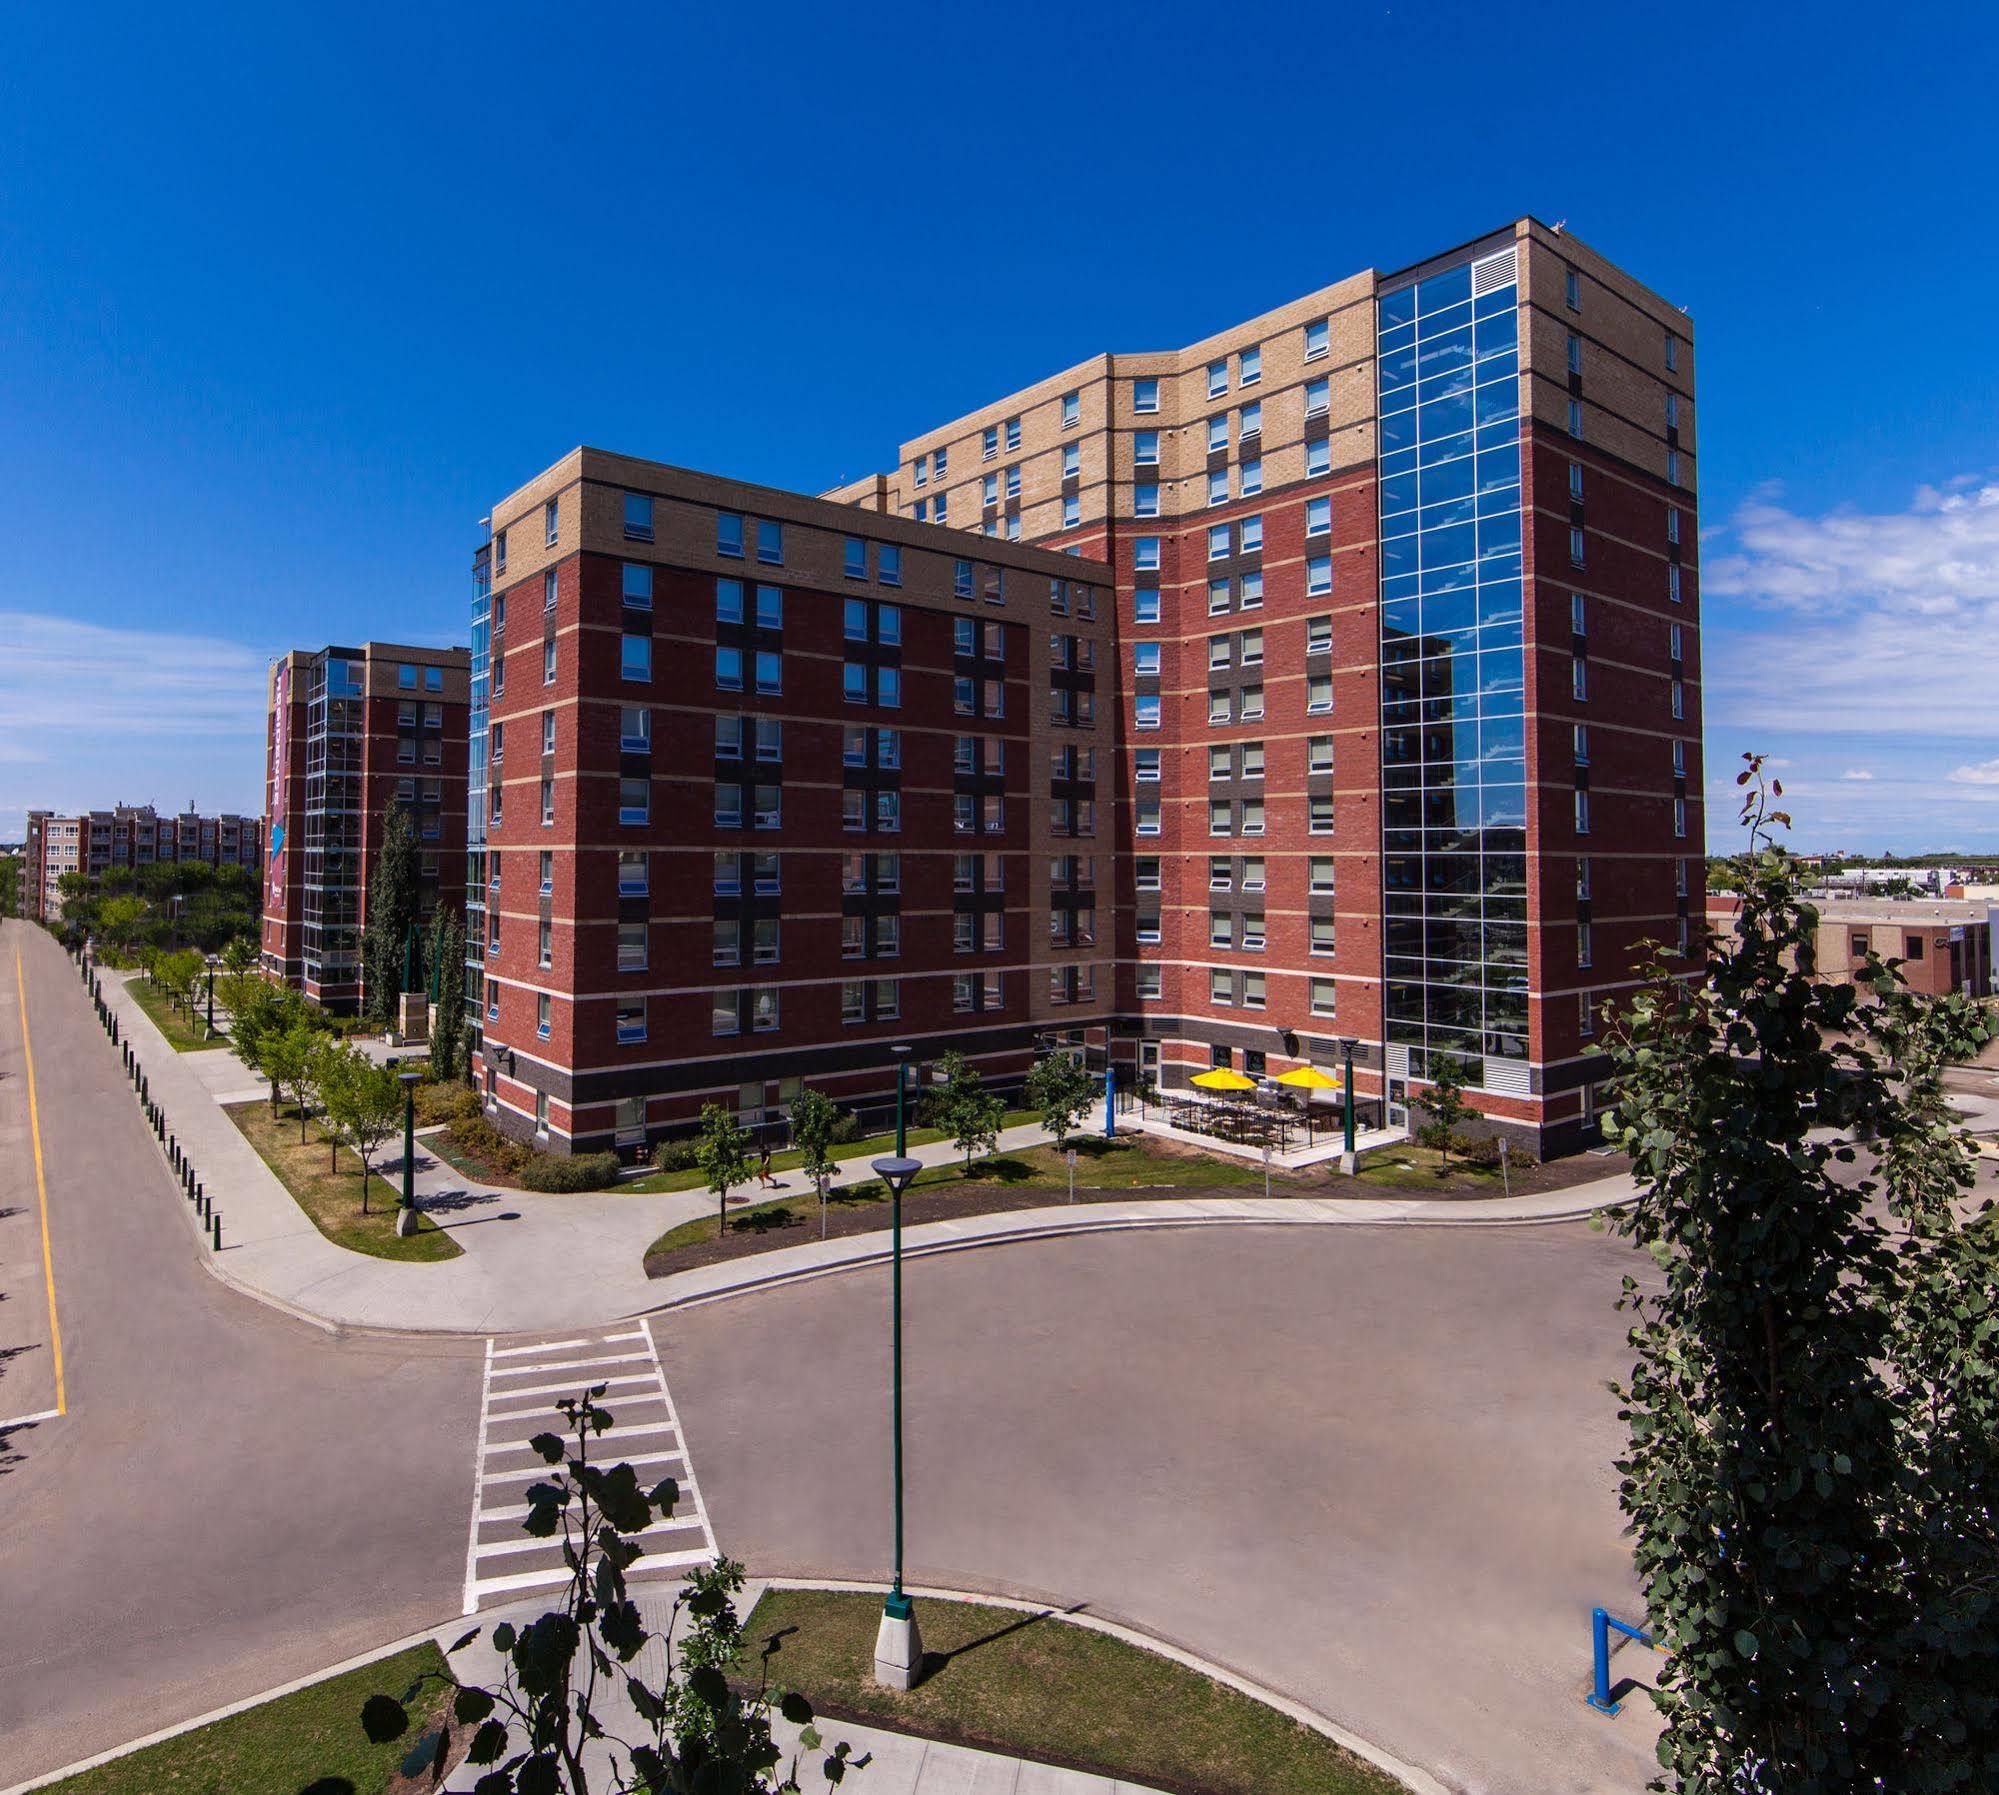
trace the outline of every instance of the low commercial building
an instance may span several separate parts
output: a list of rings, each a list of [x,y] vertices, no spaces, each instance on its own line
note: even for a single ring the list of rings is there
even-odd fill
[[[113,869],[133,869],[160,864],[200,863],[212,867],[234,865],[255,868],[261,860],[262,826],[259,819],[232,814],[203,815],[193,810],[162,816],[150,805],[120,805],[71,815],[44,809],[29,810],[18,901],[21,916],[47,924],[60,920],[62,909],[61,878],[68,873],[85,874],[94,882]]]
[[[1820,978],[1850,983],[1871,954],[1881,960],[1900,959],[1902,975],[1913,990],[1933,996],[1956,992],[1976,999],[1994,994],[1992,934],[1999,907],[1977,900],[1856,898],[1820,900],[1815,965]],[[1740,902],[1732,894],[1713,894],[1706,900],[1709,925],[1723,930],[1731,926]]]
[[[367,890],[382,843],[385,815],[393,802],[409,811],[418,840],[421,912],[463,907],[469,651],[370,642],[357,646],[293,651],[272,665],[268,690],[265,824],[270,846],[264,878],[262,962],[266,975],[292,985],[329,1010],[352,1011],[362,996],[361,949]]]

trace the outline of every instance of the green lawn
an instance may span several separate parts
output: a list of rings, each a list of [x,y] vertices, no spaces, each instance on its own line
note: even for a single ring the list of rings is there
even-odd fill
[[[1402,1785],[1291,1718],[1171,1660],[1051,1615],[936,1600],[917,1602],[928,1671],[914,1691],[886,1690],[867,1674],[882,1606],[880,1595],[772,1589],[751,1615],[745,1632],[758,1650],[773,1634],[781,1637],[769,1667],[773,1683],[798,1690],[822,1710],[821,1731],[834,1743],[841,1737],[839,1717],[1068,1765],[1133,1782],[1218,1795],[1393,1795]]]
[[[419,1232],[404,1238],[393,1232],[400,1188],[377,1174],[369,1181],[367,1214],[362,1211],[362,1172],[351,1153],[341,1151],[336,1169],[325,1136],[316,1122],[307,1122],[303,1146],[295,1106],[274,1117],[269,1103],[261,1100],[227,1106],[225,1111],[283,1183],[324,1236],[341,1246],[382,1258],[413,1261],[433,1261],[457,1257],[463,1249],[429,1217],[419,1215]],[[399,1159],[400,1139],[384,1150]],[[226,1239],[227,1199],[221,1203]]]
[[[166,997],[141,976],[128,980],[125,987],[177,1052],[202,1051],[227,1047],[226,1037],[219,1030],[213,1038],[205,1038],[205,1004],[197,1006],[197,1019],[191,1028],[184,1013],[170,1005]]]
[[[1402,1190],[1417,1188],[1449,1192],[1501,1192],[1504,1184],[1498,1167],[1487,1170],[1469,1167],[1460,1156],[1453,1155],[1448,1172],[1441,1169],[1442,1161],[1436,1150],[1409,1141],[1375,1149],[1361,1156],[1354,1176],[1360,1183]],[[1514,1167],[1516,1188],[1528,1167]]]
[[[697,1169],[673,1172],[656,1172],[617,1187],[621,1191],[639,1194],[704,1188],[706,1176]],[[839,1163],[861,1158],[883,1157],[893,1149],[893,1132],[886,1132],[833,1147],[832,1158]],[[941,1129],[907,1128],[906,1143],[912,1147],[931,1144],[948,1138]],[[781,1173],[798,1169],[803,1160],[795,1149],[773,1155],[772,1170]],[[1002,1126],[1009,1129],[1038,1121],[1038,1112],[1014,1110],[1006,1112]]]
[[[1262,1166],[1165,1149],[1146,1136],[1124,1136],[1113,1142],[1096,1136],[1071,1138],[1078,1157],[1076,1185],[1079,1190],[1149,1190],[1262,1185]],[[998,1189],[1048,1190],[1052,1199],[1067,1193],[1070,1179],[1062,1150],[1051,1144],[975,1161],[969,1178],[960,1163],[924,1167],[908,1188],[940,1189],[964,1193],[963,1214],[979,1214],[981,1194]],[[818,1201],[812,1193],[804,1193],[730,1210],[729,1232],[763,1232],[817,1221]],[[717,1239],[718,1220],[705,1214],[668,1229],[647,1248],[647,1259]],[[828,1206],[835,1211],[885,1203],[888,1192],[878,1180],[868,1179],[832,1191]],[[796,1244],[790,1238],[773,1244]]]
[[[374,1693],[400,1695],[419,1674],[444,1670],[442,1655],[429,1642],[50,1785],[50,1795],[382,1795],[422,1729],[415,1726],[403,1740],[380,1746],[369,1744],[358,1719],[363,1702]],[[442,1711],[442,1695],[432,1701],[425,1723]]]

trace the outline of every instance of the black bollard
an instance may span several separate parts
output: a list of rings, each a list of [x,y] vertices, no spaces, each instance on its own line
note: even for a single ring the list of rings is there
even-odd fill
[[[222,1233],[219,1212],[211,1211],[213,1249],[218,1252],[222,1249]]]

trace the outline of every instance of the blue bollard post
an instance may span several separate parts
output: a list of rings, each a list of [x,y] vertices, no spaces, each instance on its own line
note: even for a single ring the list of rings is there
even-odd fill
[[[1110,1064],[1107,1057],[1104,1088],[1105,1098],[1105,1116],[1104,1133],[1107,1140],[1115,1140],[1115,1091],[1116,1087],[1114,1066]]]
[[[1603,1607],[1593,1608],[1591,1617],[1593,1670],[1591,1694],[1586,1698],[1588,1705],[1607,1715],[1616,1715],[1623,1704],[1612,1700],[1609,1670],[1609,1634],[1612,1628],[1648,1649],[1654,1648],[1654,1642],[1648,1632],[1613,1618]]]

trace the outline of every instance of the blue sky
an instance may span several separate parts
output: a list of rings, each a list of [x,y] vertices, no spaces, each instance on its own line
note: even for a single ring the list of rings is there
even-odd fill
[[[1746,745],[1783,759],[1804,846],[1999,846],[1999,403],[1992,198],[1998,34],[1975,7],[1930,7],[1915,32],[1856,5],[1613,7],[1193,7],[806,8],[17,8],[0,77],[0,457],[12,528],[0,572],[0,840],[32,802],[259,806],[263,666],[284,647],[368,636],[462,641],[476,522],[489,503],[580,440],[811,491],[888,463],[901,437],[1101,348],[1170,347],[1369,264],[1391,269],[1528,211],[1568,227],[1692,311],[1700,353],[1709,766],[1720,788]],[[1713,840],[1732,846],[1732,809],[1714,805]]]

